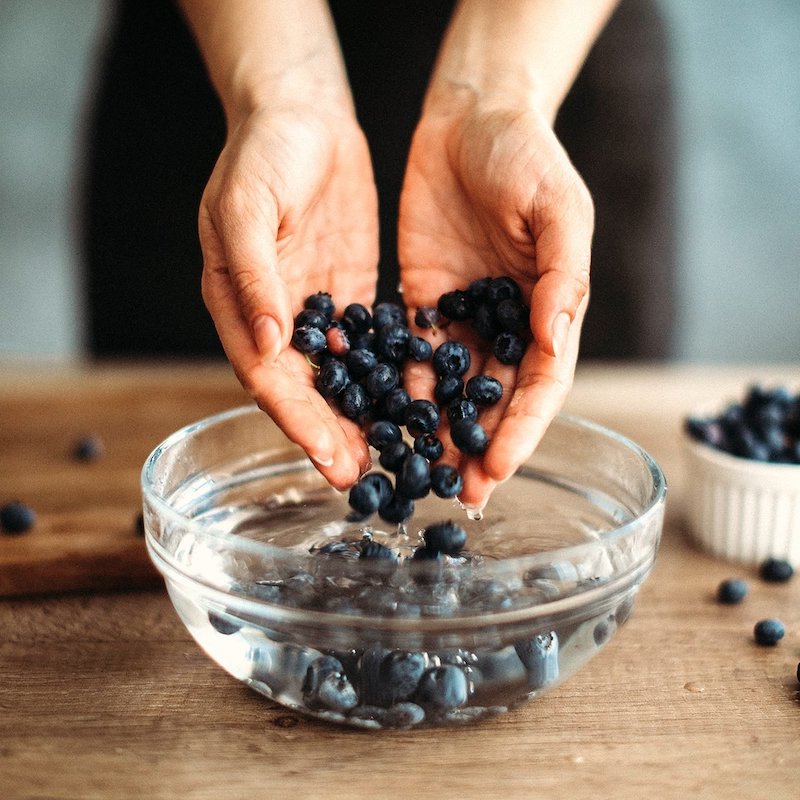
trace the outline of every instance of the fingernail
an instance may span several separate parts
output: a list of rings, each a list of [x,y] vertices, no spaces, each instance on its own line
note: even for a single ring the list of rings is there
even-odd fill
[[[319,438],[317,442],[317,446],[314,453],[309,453],[309,457],[320,466],[325,467],[333,466],[334,461],[334,451],[333,442],[328,433],[324,433]]]
[[[552,328],[552,348],[555,358],[560,359],[566,351],[567,339],[571,322],[570,315],[566,312],[560,312],[555,319]]]
[[[314,462],[323,467],[328,467],[333,465],[334,461],[333,456],[324,457],[316,456],[312,454],[310,457]]]
[[[271,362],[275,360],[280,353],[282,345],[280,328],[277,322],[273,317],[266,315],[261,315],[255,319],[252,326],[255,342],[260,354],[265,362]]]

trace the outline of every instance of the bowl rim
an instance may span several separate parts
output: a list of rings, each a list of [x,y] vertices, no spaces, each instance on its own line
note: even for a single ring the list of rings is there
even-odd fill
[[[570,556],[589,546],[608,546],[630,534],[633,529],[648,527],[650,521],[665,505],[668,487],[665,475],[655,459],[642,447],[624,435],[594,421],[562,411],[556,419],[612,440],[634,454],[643,464],[652,479],[651,492],[641,511],[631,519],[602,532],[596,540],[578,543],[536,553],[497,559],[497,563],[509,569],[529,569],[542,564],[569,560]],[[259,413],[270,419],[256,404],[252,403],[232,408],[185,425],[168,436],[153,449],[144,462],[140,475],[141,492],[144,499],[167,522],[189,529],[193,528],[193,521],[176,510],[153,488],[151,476],[160,456],[165,452],[198,431],[248,414]],[[237,598],[256,606],[269,607],[273,613],[279,609],[282,616],[307,620],[310,614],[328,620],[338,618],[350,624],[359,619],[382,623],[399,623],[403,629],[408,622],[418,627],[423,620],[373,615],[362,617],[341,612],[289,608],[246,594],[236,594]],[[160,572],[166,575],[165,567],[193,584],[198,584],[215,595],[229,596],[215,584],[176,563],[172,555],[145,527],[145,539],[150,554]],[[480,615],[484,623],[490,618],[496,625],[499,616],[514,618],[518,612],[537,610],[550,614],[565,601],[574,600],[575,595],[570,595],[512,611]],[[636,560],[625,570],[615,574],[603,586],[607,591],[632,574],[641,572],[646,563],[652,564],[658,549],[659,533],[652,551],[647,558]],[[236,545],[264,556],[286,554],[286,548],[242,538]],[[203,537],[228,541],[230,534],[207,525],[201,532]],[[437,622],[464,625],[470,619],[468,615],[440,619],[424,618],[425,623]],[[287,437],[286,444],[297,447]],[[308,458],[308,468],[313,469],[313,463]],[[587,590],[593,593],[599,586]]]

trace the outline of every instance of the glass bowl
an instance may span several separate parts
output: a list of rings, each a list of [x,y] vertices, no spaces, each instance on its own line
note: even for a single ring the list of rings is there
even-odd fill
[[[530,461],[495,491],[483,515],[469,517],[456,501],[431,496],[417,502],[416,513],[406,525],[392,526],[378,520],[351,521],[347,496],[332,489],[298,448],[289,442],[264,413],[250,405],[217,415],[177,431],[151,453],[142,471],[146,542],[151,558],[164,577],[175,610],[202,649],[233,676],[282,705],[317,718],[366,728],[402,728],[463,724],[506,711],[549,690],[575,672],[612,638],[631,612],[637,591],[654,563],[662,529],[666,489],[663,472],[647,453],[624,437],[585,420],[564,416],[556,419]],[[469,533],[461,556],[428,561],[410,558],[426,525],[452,518]],[[390,560],[358,557],[368,541],[381,542],[398,556]]]

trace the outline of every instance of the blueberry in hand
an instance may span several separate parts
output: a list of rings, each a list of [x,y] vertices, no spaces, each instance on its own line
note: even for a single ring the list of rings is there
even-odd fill
[[[372,316],[366,307],[358,303],[351,303],[345,309],[342,316],[342,324],[345,330],[350,334],[359,334],[368,332],[372,324]]]
[[[463,480],[457,469],[450,465],[442,464],[431,467],[431,487],[435,494],[442,498],[452,498],[457,496],[461,491],[463,487]]]
[[[304,308],[317,310],[330,319],[332,319],[335,311],[335,307],[331,295],[326,292],[318,292],[305,299]]]
[[[380,452],[379,462],[383,468],[390,472],[395,473],[399,471],[403,463],[410,454],[411,449],[407,443],[401,440],[396,442],[390,442],[385,445]]]
[[[421,455],[417,453],[411,453],[403,462],[397,476],[395,487],[396,493],[411,499],[419,499],[424,497],[429,493],[431,485],[430,478],[430,467],[428,461]]]
[[[487,291],[493,279],[489,276],[488,276],[472,281],[467,288],[467,293],[474,302],[479,303],[484,302],[487,298]]]
[[[315,387],[320,394],[327,399],[331,399],[339,395],[346,387],[350,382],[350,375],[345,365],[337,359],[331,359],[322,364],[315,379]]]
[[[488,437],[483,427],[478,422],[464,421],[458,421],[451,424],[451,428],[450,432],[453,443],[460,451],[469,455],[482,455],[486,450],[489,443]]]
[[[399,425],[404,425],[406,409],[411,402],[411,397],[404,388],[398,387],[389,393],[383,400],[383,409],[387,418],[391,421]]]
[[[438,309],[430,307],[419,307],[415,314],[415,322],[417,326],[423,329],[435,329],[440,322],[440,317]]]
[[[493,346],[493,351],[496,358],[502,363],[508,365],[513,365],[517,364],[522,360],[525,350],[525,346],[523,340],[518,334],[509,332],[502,332],[495,338]]]
[[[294,319],[294,328],[307,327],[315,327],[324,332],[328,327],[330,323],[330,318],[323,313],[314,309],[302,309]]]
[[[443,442],[434,434],[428,432],[417,437],[414,442],[413,448],[414,452],[419,454],[432,463],[442,457],[444,450]]]
[[[407,357],[409,344],[411,336],[410,331],[404,324],[393,324],[385,326],[378,331],[375,348],[378,355],[382,360],[400,363]]]
[[[388,420],[377,420],[371,424],[367,431],[367,441],[371,446],[380,451],[389,443],[402,441],[402,433],[399,426],[395,423]]]
[[[345,363],[353,379],[357,380],[364,377],[377,367],[379,362],[375,353],[369,349],[351,349],[345,357]]]
[[[437,382],[434,389],[434,397],[437,403],[441,406],[446,405],[453,401],[461,398],[464,390],[464,383],[461,377],[452,374],[442,376]]]
[[[399,305],[389,302],[383,302],[376,305],[373,309],[372,322],[374,331],[379,331],[383,328],[389,325],[405,325],[406,322],[405,313]]]
[[[495,308],[495,317],[499,326],[502,330],[514,333],[524,333],[529,329],[530,321],[530,310],[520,300],[508,298],[501,301]]]
[[[512,278],[505,276],[501,276],[491,280],[486,291],[486,300],[497,307],[502,301],[510,299],[516,300],[520,300],[522,295],[519,285]]]
[[[332,323],[325,332],[326,343],[327,351],[334,356],[341,358],[345,356],[349,352],[351,345],[347,334],[343,327],[338,323]]]
[[[476,375],[469,379],[466,385],[466,396],[478,406],[484,407],[493,405],[501,399],[503,392],[502,384],[496,378],[486,375]]]
[[[455,556],[462,550],[466,543],[467,535],[463,528],[452,521],[448,521],[429,525],[423,533],[426,549],[443,553],[447,555]]]
[[[447,412],[448,421],[452,424],[461,421],[475,422],[478,416],[478,411],[477,407],[473,401],[463,397],[462,399],[453,401],[448,405]]]
[[[500,331],[500,327],[495,315],[495,311],[493,307],[487,304],[481,304],[476,311],[472,323],[473,327],[482,338],[487,341],[493,341]]]
[[[397,369],[393,364],[387,363],[380,363],[365,377],[364,386],[367,393],[372,399],[377,400],[382,398],[398,386],[400,379],[399,373]]]
[[[369,410],[371,405],[370,400],[363,386],[359,383],[351,382],[344,388],[339,397],[339,405],[344,415],[348,418],[355,421],[363,418]]]
[[[438,429],[440,422],[440,417],[438,409],[431,401],[422,399],[411,401],[407,407],[405,413],[405,423],[408,430],[412,436],[416,437],[425,433],[435,433]]]
[[[433,355],[433,367],[436,373],[440,377],[446,375],[454,375],[460,377],[464,375],[469,368],[471,362],[469,350],[464,344],[454,341],[447,341],[440,345],[435,351]]]
[[[454,290],[445,293],[439,298],[438,305],[438,310],[445,318],[455,321],[462,321],[470,319],[474,315],[475,309],[475,303],[468,293],[461,290]]]
[[[433,352],[432,345],[426,340],[420,337],[411,336],[408,341],[408,357],[417,362],[422,362],[431,359]]]
[[[32,508],[25,504],[20,502],[11,502],[0,507],[0,529],[7,534],[17,534],[24,533],[31,529],[35,524],[36,520],[36,515]]]
[[[293,347],[303,353],[311,355],[319,353],[326,349],[327,343],[325,333],[318,328],[309,326],[303,326],[294,330],[291,341]]]

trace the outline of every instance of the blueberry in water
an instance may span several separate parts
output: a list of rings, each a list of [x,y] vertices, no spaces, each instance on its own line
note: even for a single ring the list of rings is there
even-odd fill
[[[419,724],[424,721],[425,715],[424,709],[412,702],[399,702],[390,707],[386,712],[384,719],[384,724],[386,727],[402,729],[412,727]]]
[[[593,629],[593,639],[597,647],[599,647],[606,643],[610,638],[616,629],[615,617],[611,616],[598,622]]]
[[[376,344],[376,351],[379,357],[385,360],[400,363],[407,357],[408,353],[409,343],[411,336],[409,329],[404,324],[389,324],[379,330],[377,335]]]
[[[461,290],[454,290],[445,293],[440,297],[437,306],[441,315],[448,319],[456,321],[462,321],[470,319],[474,315],[475,309],[475,303],[468,293]]]
[[[759,567],[759,575],[763,581],[778,583],[783,583],[789,581],[792,577],[794,573],[794,569],[790,563],[784,559],[768,558]]]
[[[364,384],[367,393],[372,399],[377,400],[382,398],[398,386],[400,379],[399,372],[393,364],[383,363],[378,365],[366,376]]]
[[[414,512],[415,505],[414,500],[395,492],[387,502],[379,508],[379,515],[384,521],[395,524],[400,524],[410,519]]]
[[[447,521],[428,526],[423,533],[426,548],[431,551],[439,552],[453,556],[457,556],[466,544],[467,535],[463,528],[452,521]]]
[[[451,438],[455,446],[462,452],[471,455],[482,455],[486,450],[489,443],[488,437],[483,427],[478,422],[464,421],[457,421],[451,424]]]
[[[548,633],[538,635],[529,640],[515,644],[515,649],[528,674],[528,684],[531,689],[537,689],[552,683],[558,679],[559,673],[558,655],[559,647],[559,641],[555,630]]]
[[[364,377],[377,367],[378,363],[378,359],[375,353],[370,350],[364,349],[351,349],[345,357],[345,363],[353,379],[357,380]]]
[[[352,303],[347,306],[342,315],[342,325],[349,334],[359,334],[368,332],[372,324],[372,316],[366,307],[358,303]]]
[[[467,398],[471,400],[478,406],[484,407],[494,405],[501,399],[503,392],[502,384],[496,378],[486,375],[476,375],[469,379],[466,385],[466,392]]]
[[[319,329],[324,332],[328,327],[330,323],[329,317],[315,309],[303,309],[297,315],[294,320],[294,328],[307,327],[314,327]]]
[[[327,344],[325,334],[319,328],[307,326],[303,326],[294,330],[291,341],[293,347],[303,353],[311,355],[319,353],[326,349]]]
[[[421,704],[435,707],[439,709],[452,709],[460,707],[466,704],[469,698],[470,690],[469,682],[463,669],[455,665],[447,664],[427,669],[420,678],[416,694],[417,701]]]
[[[510,299],[517,300],[521,300],[521,291],[519,285],[512,278],[505,276],[501,276],[491,280],[486,291],[486,299],[495,306],[499,305],[502,301]]]
[[[717,599],[720,603],[728,605],[738,604],[747,596],[749,589],[747,583],[741,579],[725,579],[719,585],[717,591]]]
[[[365,517],[379,510],[379,508],[391,498],[393,491],[391,483],[388,477],[378,472],[370,472],[353,485],[349,493],[349,505],[361,515]]]
[[[758,622],[754,628],[754,637],[757,644],[765,646],[774,646],[785,636],[785,628],[782,622],[776,619],[766,619]]]
[[[355,690],[339,664],[339,670],[321,669],[312,672],[316,661],[309,666],[304,686],[303,697],[304,701],[309,708],[317,710],[326,709],[341,713],[345,713],[359,704]],[[323,657],[332,661],[337,661],[331,657]]]
[[[398,651],[389,653],[381,662],[379,670],[380,679],[386,688],[386,692],[391,698],[391,704],[411,699],[427,666],[427,658],[423,653]]]
[[[374,330],[377,331],[389,325],[405,325],[406,321],[405,313],[401,307],[395,303],[383,302],[376,305],[373,310],[372,323]]]
[[[478,411],[477,407],[473,401],[463,397],[462,399],[453,401],[448,405],[447,412],[448,421],[452,424],[461,421],[473,422],[477,420],[478,416]]]
[[[529,328],[530,322],[530,310],[520,300],[508,298],[501,301],[495,308],[495,317],[499,326],[502,330],[518,334],[526,332]]]
[[[430,307],[419,307],[415,314],[415,322],[417,326],[423,329],[435,329],[440,323],[440,316],[438,309]]]
[[[427,459],[417,453],[411,453],[404,461],[397,475],[395,491],[405,497],[412,499],[419,499],[424,497],[429,493],[431,484],[430,479],[430,467]]]
[[[425,433],[435,433],[438,429],[440,422],[440,417],[438,409],[431,401],[420,399],[418,400],[412,400],[407,407],[405,413],[405,423],[408,430],[412,436],[416,437]]]
[[[367,541],[362,544],[359,556],[362,559],[368,559],[390,561],[397,561],[397,554],[391,549],[380,543],[375,541]]]
[[[365,416],[369,410],[371,405],[370,400],[363,386],[359,383],[351,382],[344,388],[339,397],[339,405],[344,415],[351,420],[359,420]]]
[[[35,524],[36,520],[36,515],[32,508],[25,504],[20,502],[11,502],[0,507],[0,528],[4,533],[11,534],[19,534],[24,533],[31,529]]]
[[[241,629],[241,625],[224,615],[209,609],[207,616],[210,624],[216,631],[223,635],[231,635]]]
[[[335,306],[330,294],[326,292],[318,292],[305,299],[304,308],[317,310],[330,319],[334,316]]]
[[[379,644],[372,644],[363,651],[358,661],[357,670],[358,678],[357,682],[359,697],[362,705],[371,705],[386,708],[391,702],[391,695],[380,674],[381,666],[390,651]]]
[[[379,462],[382,467],[388,471],[395,473],[399,471],[403,463],[412,451],[408,444],[402,440],[395,442],[390,442],[380,451]]]
[[[518,334],[509,332],[502,332],[495,338],[493,346],[493,351],[496,358],[502,363],[508,365],[516,365],[522,360],[525,350],[525,346],[523,340]]]
[[[457,496],[463,488],[463,480],[461,475],[457,469],[450,465],[442,464],[431,467],[431,488],[436,495],[442,498],[452,498]]]
[[[405,416],[406,410],[411,401],[411,397],[405,389],[398,387],[388,394],[383,400],[383,408],[388,419],[397,424],[405,424]]]
[[[334,356],[341,358],[345,356],[349,352],[351,345],[347,334],[343,328],[337,323],[333,323],[325,332],[326,343],[327,351]]]
[[[452,375],[443,375],[437,382],[434,389],[434,397],[437,403],[441,406],[446,405],[453,401],[461,398],[464,391],[464,383],[460,376]]]
[[[481,337],[487,341],[493,341],[500,331],[500,327],[495,315],[495,311],[493,307],[487,304],[483,304],[478,306],[472,322],[474,328]]]
[[[388,420],[379,420],[372,423],[367,430],[367,440],[370,445],[380,452],[387,444],[402,441],[402,433],[400,427],[395,423]]]
[[[417,437],[414,442],[413,448],[414,452],[419,454],[432,463],[442,457],[444,450],[443,442],[434,434],[428,432]]]
[[[351,381],[349,373],[345,364],[337,359],[331,359],[322,364],[315,379],[315,386],[318,392],[326,399],[333,399],[341,393]]]
[[[87,463],[95,461],[102,457],[104,450],[103,441],[97,435],[87,435],[79,439],[75,444],[73,448],[72,455],[75,460]]]
[[[446,375],[455,375],[459,377],[463,376],[469,368],[471,362],[469,350],[464,344],[454,341],[448,341],[441,344],[435,351],[433,355],[433,366],[436,373],[439,377]]]
[[[433,350],[432,345],[426,340],[420,337],[411,336],[408,341],[408,357],[417,362],[421,362],[426,361],[432,358]]]

